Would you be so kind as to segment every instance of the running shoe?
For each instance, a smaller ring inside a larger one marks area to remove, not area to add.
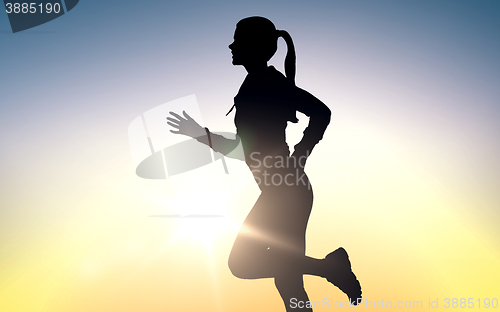
[[[351,266],[348,255],[344,248],[341,247],[326,256],[325,260],[331,262],[331,270],[326,277],[328,281],[336,286],[345,293],[348,297],[352,305],[356,305],[362,301],[361,293],[362,293],[360,284],[356,277],[352,271]]]

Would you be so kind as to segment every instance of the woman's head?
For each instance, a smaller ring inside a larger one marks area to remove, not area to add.
[[[233,65],[245,65],[255,63],[267,63],[275,53],[277,49],[278,31],[271,21],[263,17],[254,16],[243,19],[237,23],[234,38],[234,42],[229,45],[233,55]]]

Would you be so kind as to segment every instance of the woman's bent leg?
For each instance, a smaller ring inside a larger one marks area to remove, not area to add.
[[[264,245],[264,247],[256,246],[250,250],[238,251],[238,248],[233,248],[229,260],[229,267],[234,276],[243,279],[248,279],[271,278],[279,276],[284,269],[285,263],[294,263],[294,270],[302,275],[307,274],[322,277],[326,277],[331,268],[331,264],[323,259],[318,259],[309,257],[302,254],[294,254],[278,251]],[[251,245],[250,243],[246,244],[241,243],[236,247],[243,247]]]
[[[283,188],[277,187],[264,190],[247,217],[235,241],[229,259],[229,267],[234,275],[240,278],[249,279],[272,277],[276,277],[288,263],[293,262],[296,266],[293,271],[309,274],[322,271],[312,267],[321,264],[321,260],[305,257],[305,233],[312,206],[313,195],[312,190],[302,187],[289,187]]]
[[[347,254],[343,248],[338,249],[330,254],[324,259],[316,259],[305,256],[305,235],[308,219],[311,211],[313,195],[309,188],[295,187],[265,189],[248,215],[235,241],[229,259],[229,267],[234,276],[245,279],[275,278],[275,283],[288,311],[294,311],[303,308],[307,311],[312,311],[307,306],[308,298],[303,286],[302,278],[303,274],[313,275],[323,277],[341,289],[356,305],[356,298],[361,298],[361,289],[359,283],[351,270]]]

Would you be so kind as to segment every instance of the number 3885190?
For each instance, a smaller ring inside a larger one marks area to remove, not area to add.
[[[40,4],[34,3],[6,3],[6,11],[8,14],[13,13],[17,14],[20,13],[58,13],[61,11],[61,5],[58,3],[46,3],[45,5],[41,3]]]

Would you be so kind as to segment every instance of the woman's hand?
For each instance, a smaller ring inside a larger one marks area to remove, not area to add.
[[[193,138],[198,138],[206,134],[206,130],[202,127],[192,118],[184,111],[183,112],[184,118],[181,116],[173,112],[169,113],[174,117],[166,117],[167,123],[171,126],[177,130],[170,130],[170,132],[177,134],[181,134],[189,136]]]

